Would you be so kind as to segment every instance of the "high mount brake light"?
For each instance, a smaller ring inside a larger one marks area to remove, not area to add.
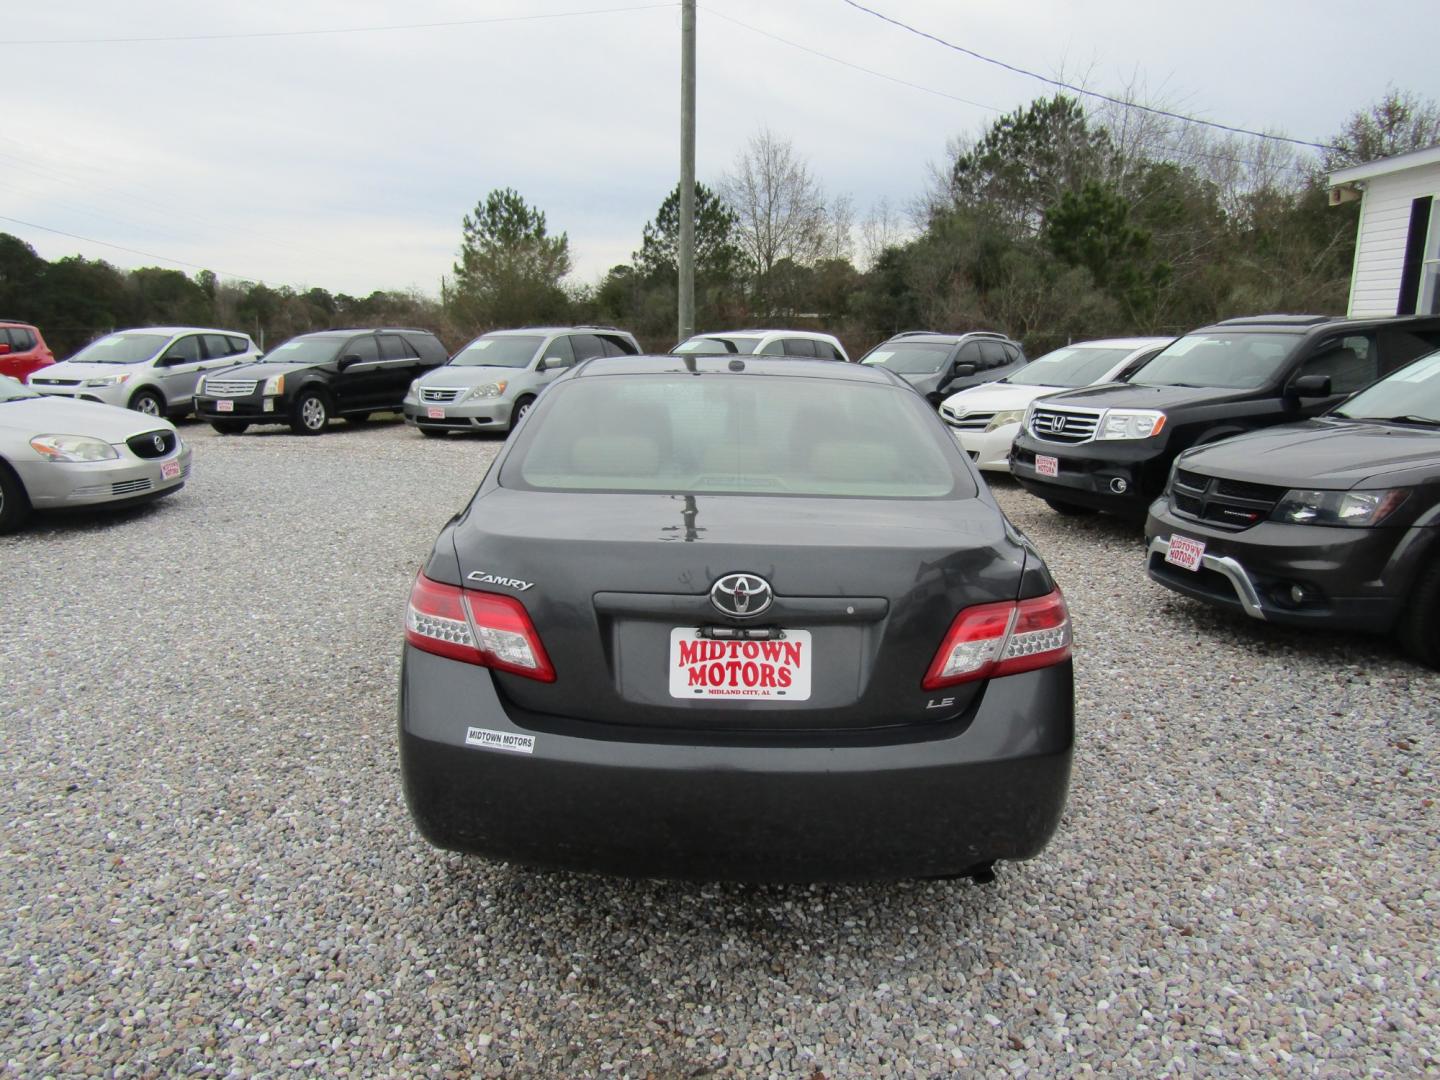
[[[406,614],[406,640],[419,649],[459,661],[513,673],[545,682],[555,682],[554,670],[524,606],[512,597],[465,589],[435,581],[417,573]]]
[[[959,683],[1014,674],[1060,663],[1071,656],[1071,635],[1067,609],[1062,595],[1058,589],[1045,596],[1016,602],[998,602],[966,608],[956,616],[923,681],[923,689],[931,690]]]

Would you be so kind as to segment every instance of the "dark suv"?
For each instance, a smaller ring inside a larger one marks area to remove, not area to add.
[[[876,346],[861,358],[860,364],[883,366],[905,380],[937,409],[946,397],[968,387],[1002,379],[1023,367],[1027,361],[1020,344],[998,333],[981,331],[959,334],[946,334],[927,331],[906,331]]]
[[[1294,425],[1282,425],[1185,452],[1177,460],[1165,494],[1150,507],[1146,527],[1149,577],[1172,590],[1270,622],[1382,633],[1396,631],[1409,652],[1424,663],[1440,667],[1440,389],[1440,352],[1435,352],[1372,385],[1322,417]]]
[[[206,376],[195,388],[195,413],[223,434],[239,434],[252,424],[288,424],[296,434],[319,435],[334,415],[360,422],[376,411],[400,411],[410,382],[447,361],[447,350],[432,332],[406,328],[353,329],[328,330],[298,335],[267,354],[260,362],[225,370],[222,374]]]
[[[24,322],[0,319],[0,375],[10,376],[24,383],[29,375],[54,363],[54,356],[36,327]]]
[[[1020,484],[1061,513],[1107,511],[1139,517],[1164,488],[1171,465],[1181,451],[1249,431],[1318,416],[1355,391],[1440,345],[1440,318],[1432,316],[1357,320],[1314,315],[1274,315],[1233,319],[1196,330],[1169,345],[1126,383],[1079,389],[1041,398],[1030,405],[1010,454],[1011,471]]]

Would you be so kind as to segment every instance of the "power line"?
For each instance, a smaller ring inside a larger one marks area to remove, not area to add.
[[[97,245],[198,270],[208,270],[241,280],[267,284],[263,279],[205,266],[92,238],[0,214],[0,220]]]
[[[712,15],[757,34],[835,63],[891,82],[943,98],[989,111],[999,113],[1001,109],[916,83],[848,61],[751,25],[708,6],[702,9]]]
[[[158,43],[254,39],[439,29],[503,23],[511,23],[625,13],[679,7],[678,2],[668,2],[603,9],[594,9],[538,14],[423,23],[281,31],[265,31],[144,37],[90,38],[10,40],[6,44],[29,46]]]
[[[709,14],[741,27],[751,32],[857,71],[915,90],[998,114],[1004,112],[1001,108],[972,100],[848,61],[754,26],[707,6],[703,8]],[[1266,163],[1227,154],[1168,145],[1162,142],[1138,140],[1136,144],[1150,150],[1186,157],[1228,162],[1259,168],[1266,167]],[[1306,171],[1301,164],[1282,164],[1274,167],[1302,173]]]
[[[1272,141],[1282,142],[1322,150],[1339,150],[1335,146],[1221,124],[1118,98],[1043,75],[986,55],[949,41],[868,7],[854,0],[841,0],[842,3],[916,35],[973,58],[1018,74],[1041,81],[1077,94],[1098,99],[1121,107],[1135,109],[1172,119]]]

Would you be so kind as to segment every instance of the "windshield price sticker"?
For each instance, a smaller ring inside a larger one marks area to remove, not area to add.
[[[234,404],[233,400],[225,399],[218,399],[215,404],[217,412],[233,412],[234,408]]]
[[[432,419],[445,419],[445,408],[432,406],[427,408],[427,418]]]
[[[698,628],[682,627],[671,631],[669,688],[671,697],[683,699],[715,699],[806,701],[811,696],[812,644],[810,631],[787,630],[783,638],[772,640],[719,640],[700,638]]]
[[[1059,462],[1057,457],[1036,454],[1036,470],[1037,474],[1044,476],[1054,477],[1058,476],[1059,468]]]
[[[1164,561],[1186,570],[1197,571],[1201,568],[1206,543],[1178,535],[1172,535]]]

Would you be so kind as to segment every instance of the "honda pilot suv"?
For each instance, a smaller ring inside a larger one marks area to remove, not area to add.
[[[316,435],[324,431],[333,416],[362,421],[377,411],[399,411],[408,386],[419,376],[445,363],[448,354],[439,339],[428,331],[404,328],[326,330],[296,336],[267,354],[261,361],[203,377],[195,390],[195,412],[222,434],[239,434],[253,424],[286,424],[298,435]]]
[[[1185,452],[1178,458],[1165,494],[1150,507],[1146,528],[1149,577],[1174,591],[1272,623],[1396,634],[1412,657],[1440,668],[1440,386],[1440,353],[1436,351],[1371,386],[1318,419],[1276,427]]]
[[[450,431],[510,430],[525,414],[543,389],[576,363],[595,357],[639,354],[639,345],[630,333],[607,326],[575,326],[490,331],[470,342],[443,366],[429,371],[410,385],[402,403],[404,419],[427,436],[440,436]]]
[[[981,331],[959,334],[943,334],[926,331],[908,331],[897,335],[875,347],[860,360],[861,364],[885,367],[906,381],[938,410],[947,396],[969,387],[1002,379],[1020,370],[1028,362],[1020,345],[1001,334]]]
[[[1178,338],[1125,383],[1078,389],[1041,398],[1031,404],[1011,450],[1010,470],[1021,485],[1061,513],[1111,512],[1139,517],[1163,490],[1173,461],[1183,450],[1261,428],[1307,419],[1327,411],[1353,392],[1440,345],[1440,316],[1360,319],[1307,315],[1271,315],[1227,320]]]

